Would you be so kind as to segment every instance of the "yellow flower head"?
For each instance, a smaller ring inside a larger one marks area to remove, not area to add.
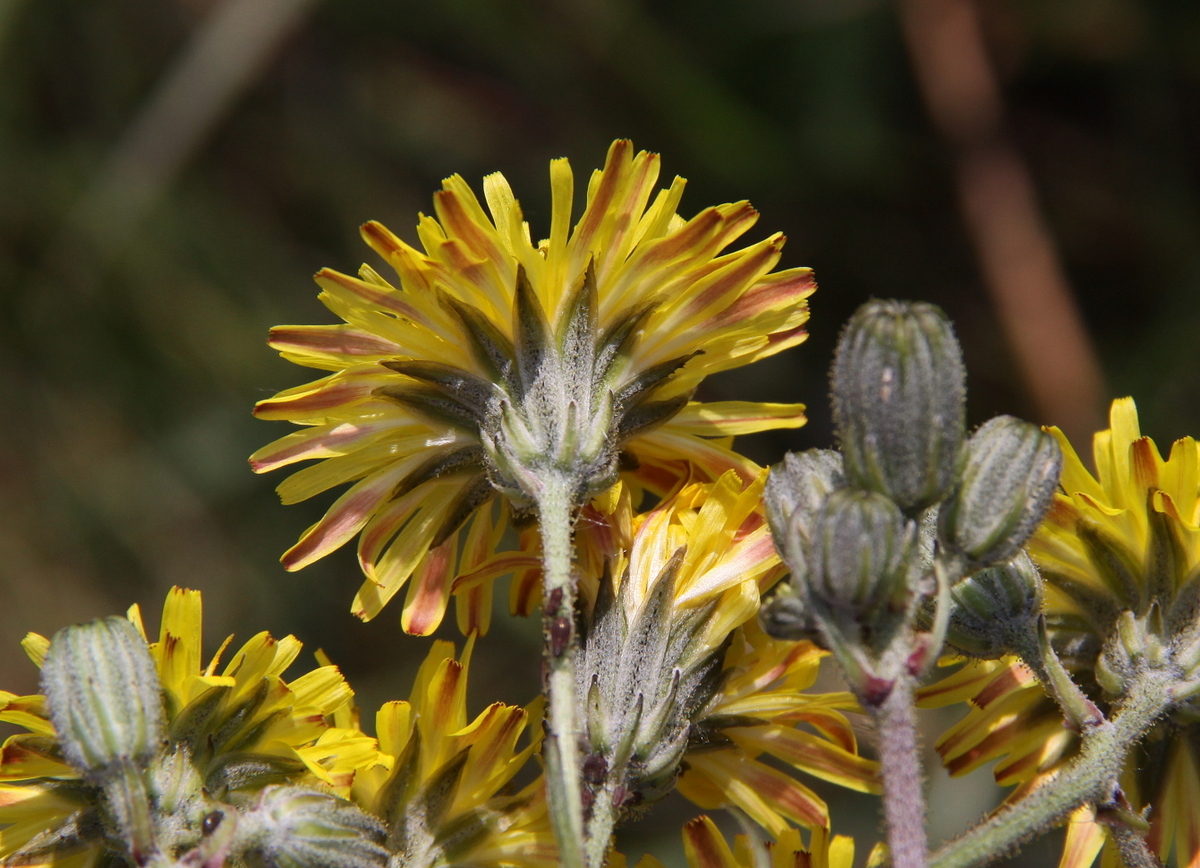
[[[505,519],[482,507],[502,491],[507,508],[527,512],[550,481],[566,477],[576,509],[614,482],[619,466],[637,466],[636,483],[663,494],[691,471],[712,479],[733,468],[748,483],[758,468],[728,449],[723,436],[804,424],[801,405],[689,402],[704,376],[781,352],[805,339],[806,299],[815,286],[808,268],[773,272],[784,240],[779,234],[730,253],[725,249],[754,224],[757,214],[746,202],[709,207],[687,221],[676,213],[684,187],[682,178],[655,194],[660,159],[618,140],[587,185],[586,209],[572,228],[573,174],[565,159],[550,163],[552,207],[549,238],[535,243],[507,181],[497,173],[483,180],[485,207],[461,177],[448,178],[434,200],[435,217],[422,216],[416,229],[423,251],[408,245],[376,222],[363,227],[363,238],[397,273],[395,286],[365,265],[356,278],[325,269],[317,275],[322,300],[345,324],[276,328],[270,342],[290,361],[333,373],[259,403],[256,415],[308,426],[258,451],[250,460],[258,473],[312,458],[320,462],[295,473],[278,488],[285,503],[296,502],[345,483],[354,483],[282,559],[288,569],[300,569],[359,535],[359,559],[366,578],[352,609],[369,620],[408,582],[402,624],[408,632],[427,634],[440,623],[456,577],[479,569],[478,553],[499,537]],[[486,625],[487,590],[479,581],[459,603],[469,609],[459,622],[477,631]],[[464,531],[470,542],[461,564],[457,536]]]
[[[1104,709],[1121,685],[1103,650],[1104,640],[1118,631],[1118,621],[1142,621],[1172,633],[1191,617],[1200,581],[1200,444],[1190,437],[1175,441],[1165,462],[1151,439],[1141,435],[1134,401],[1126,397],[1112,402],[1109,429],[1095,434],[1093,452],[1097,474],[1090,473],[1059,429],[1049,429],[1063,447],[1064,463],[1059,490],[1045,520],[1027,547],[1046,581],[1044,612],[1053,642],[1066,666]],[[1000,757],[995,774],[1000,784],[1024,784],[1014,797],[1045,780],[1078,745],[1077,736],[1063,726],[1061,713],[1027,669],[1015,659],[974,662],[921,693],[926,706],[969,700],[973,706],[968,715],[939,740],[937,747],[951,773],[961,774]],[[1194,699],[1156,727],[1129,760],[1121,787],[1137,809],[1150,805],[1150,844],[1165,862],[1173,850],[1178,864],[1196,864],[1200,855],[1200,743],[1200,708]],[[1105,829],[1082,810],[1070,824],[1062,868],[1087,868],[1105,842]],[[1197,637],[1175,637],[1174,647],[1194,643]]]
[[[450,863],[521,868],[549,868],[558,864],[557,851],[547,816],[541,778],[512,796],[506,790],[540,743],[540,730],[522,750],[516,745],[531,722],[541,721],[541,699],[526,709],[495,702],[471,721],[465,712],[468,669],[474,642],[472,637],[458,660],[452,642],[437,641],[420,667],[410,700],[385,703],[376,716],[379,752],[376,764],[357,775],[351,797],[363,808],[385,819],[389,827],[389,848],[412,868]]]
[[[193,766],[209,793],[226,800],[283,781],[322,787],[347,795],[356,771],[375,761],[375,741],[359,732],[354,719],[353,693],[335,666],[324,665],[288,682],[282,676],[302,647],[291,635],[279,641],[262,632],[251,639],[221,668],[221,657],[230,644],[229,638],[206,666],[201,659],[201,600],[199,591],[172,588],[165,603],[158,641],[148,645],[162,684],[167,724],[167,737],[174,753]],[[9,737],[0,750],[0,825],[13,824],[0,832],[0,864],[7,857],[22,865],[88,865],[102,853],[103,842],[71,828],[84,822],[97,796],[62,759],[42,695],[20,697],[0,691],[0,721],[20,725],[30,732]],[[47,654],[49,640],[31,633],[22,644],[39,667]],[[129,620],[146,636],[137,605],[129,610]]]
[[[756,760],[766,752],[801,771],[864,791],[876,789],[875,764],[856,755],[855,736],[841,711],[858,708],[850,694],[816,695],[801,693],[812,685],[823,653],[810,643],[776,642],[762,633],[755,620],[760,594],[784,573],[760,507],[765,472],[747,487],[731,471],[712,483],[688,483],[645,514],[633,514],[628,498],[619,492],[609,513],[602,498],[585,510],[577,530],[583,578],[604,570],[607,578],[595,592],[578,671],[580,691],[589,698],[588,736],[597,773],[590,781],[600,798],[608,787],[632,810],[679,784],[682,793],[708,810],[736,804],[775,835],[783,832],[791,821],[811,828],[828,824],[824,802],[796,779]],[[807,723],[816,733],[796,728]]]
[[[606,543],[579,546],[582,563],[606,555],[626,619],[633,619],[646,605],[656,581],[670,565],[673,571],[672,607],[680,613],[715,605],[702,639],[702,650],[709,651],[721,645],[736,626],[755,616],[759,605],[759,590],[773,584],[784,572],[761,510],[761,499],[767,473],[761,470],[748,486],[734,471],[727,471],[713,483],[688,483],[647,513],[633,515],[631,502],[622,494],[622,507],[610,518],[614,528]],[[580,536],[587,539],[592,527],[580,529]]]

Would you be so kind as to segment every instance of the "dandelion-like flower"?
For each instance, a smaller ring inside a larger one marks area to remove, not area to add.
[[[527,516],[551,488],[575,510],[611,486],[624,466],[636,483],[660,494],[693,471],[711,480],[732,468],[748,483],[757,469],[720,440],[731,435],[803,424],[802,405],[690,401],[703,377],[774,354],[803,341],[812,273],[802,268],[773,272],[784,240],[778,233],[740,250],[724,251],[757,220],[747,202],[709,207],[687,221],[676,214],[685,184],[681,178],[654,195],[660,159],[618,140],[588,184],[586,208],[572,229],[573,175],[565,159],[550,163],[552,207],[549,238],[535,244],[512,191],[499,173],[483,180],[487,212],[462,177],[450,177],[435,198],[435,217],[422,217],[417,229],[423,250],[415,249],[375,222],[363,226],[363,238],[399,275],[395,286],[365,265],[356,278],[325,269],[317,275],[322,300],[344,324],[273,329],[271,344],[296,363],[333,373],[258,403],[257,416],[308,426],[258,451],[250,460],[258,473],[312,458],[320,462],[291,475],[278,489],[285,503],[297,502],[345,483],[354,483],[282,559],[288,570],[303,568],[359,535],[358,556],[366,578],[352,609],[369,620],[408,582],[402,625],[410,633],[429,634],[442,619],[457,576],[477,571],[488,542],[497,540],[506,519]],[[488,582],[477,581],[460,598],[460,626],[477,632],[487,625]],[[484,506],[504,494],[501,516]],[[469,542],[459,564],[459,535]]]
[[[409,701],[388,702],[375,717],[380,748],[376,764],[359,773],[353,788],[353,799],[364,808],[386,820],[393,865],[409,868],[450,864],[467,864],[484,868],[552,868],[560,863],[547,815],[541,777],[513,795],[506,792],[540,742],[540,731],[520,750],[517,746],[523,732],[541,717],[541,699],[526,709],[494,702],[473,720],[468,720],[465,699],[473,639],[469,639],[460,660],[455,658],[453,642],[437,641],[421,666]]]
[[[875,763],[858,756],[853,732],[841,711],[858,708],[850,694],[800,694],[812,685],[823,653],[810,643],[773,641],[755,623],[760,591],[771,586],[784,572],[760,507],[765,471],[748,488],[730,471],[713,483],[690,483],[646,514],[632,514],[627,497],[603,522],[594,511],[585,511],[579,534],[595,558],[608,549],[606,577],[597,590],[578,671],[580,700],[588,712],[588,737],[591,747],[583,772],[597,799],[611,799],[628,812],[654,800],[678,783],[682,793],[708,810],[736,805],[777,836],[792,822],[811,828],[829,826],[824,801],[793,777],[757,760],[767,753],[800,771],[860,790],[877,791]],[[809,723],[815,733],[796,728]]]
[[[231,802],[244,799],[268,785],[285,782],[321,787],[346,795],[358,769],[375,760],[375,741],[359,732],[353,718],[352,692],[335,665],[324,665],[288,682],[282,676],[301,650],[301,643],[290,636],[278,641],[261,632],[239,649],[222,669],[219,664],[230,638],[206,665],[201,658],[201,600],[199,592],[173,588],[166,598],[158,641],[149,643],[149,651],[161,682],[168,747],[163,766],[156,773],[159,781],[178,782],[196,779],[208,795]],[[104,850],[104,829],[97,813],[99,792],[66,762],[42,695],[21,697],[0,691],[0,720],[29,730],[8,738],[0,751],[0,826],[11,824],[0,832],[0,865],[91,866]],[[22,643],[32,660],[41,667],[51,643],[46,638],[32,633]],[[147,638],[137,605],[127,616],[142,637]],[[184,801],[188,796],[182,785],[178,791],[159,794],[162,800]]]
[[[1061,432],[1050,429],[1062,447],[1065,460],[1058,495],[1028,548],[1045,581],[1044,613],[1052,641],[1067,668],[1104,711],[1120,698],[1132,659],[1162,657],[1177,667],[1182,683],[1200,677],[1200,625],[1196,616],[1200,579],[1200,446],[1191,436],[1175,442],[1165,462],[1151,439],[1141,435],[1133,399],[1113,401],[1109,429],[1094,435],[1095,477],[1089,472]],[[947,767],[958,774],[1000,757],[995,776],[1001,784],[1022,783],[1014,797],[1049,778],[1078,745],[1078,735],[1063,727],[1061,713],[1023,664],[1011,659],[973,662],[924,692],[924,704],[935,706],[969,699],[974,708],[937,743]],[[1121,787],[1136,811],[1149,806],[1149,845],[1165,863],[1174,851],[1176,865],[1200,863],[1200,724],[1200,707],[1194,695],[1155,726],[1128,760]],[[1066,868],[1087,868],[1105,843],[1106,832],[1085,807],[1072,817],[1062,865]]]

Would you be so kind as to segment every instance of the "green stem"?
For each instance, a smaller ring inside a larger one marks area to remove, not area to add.
[[[1046,628],[1044,616],[1039,616],[1035,627],[1014,638],[1015,652],[1033,672],[1046,691],[1054,698],[1072,728],[1081,732],[1086,728],[1102,722],[1104,716],[1074,681],[1054,650]]]
[[[924,868],[928,863],[923,779],[918,748],[911,679],[903,675],[898,679],[886,699],[872,711],[877,723],[879,738],[879,758],[884,788],[884,809],[887,831],[887,841],[893,868]]]
[[[564,478],[545,478],[537,503],[543,548],[543,633],[548,705],[544,754],[548,784],[549,811],[559,849],[561,864],[567,868],[584,868],[584,831],[581,765],[579,746],[581,735],[576,693],[575,660],[576,651],[575,620],[576,591],[573,570],[572,526],[575,518],[570,486]]]
[[[587,834],[586,855],[588,868],[601,868],[606,862],[615,828],[617,809],[614,804],[616,786],[615,782],[625,777],[623,772],[618,775],[610,775],[605,785],[596,791],[587,825]]]
[[[1121,856],[1121,862],[1124,868],[1163,868],[1163,864],[1149,846],[1144,835],[1120,823],[1110,826],[1110,832],[1116,843]]]
[[[141,771],[127,761],[121,761],[104,771],[101,783],[107,808],[127,847],[134,865],[144,865],[159,855],[154,833],[154,828],[149,797]]]
[[[931,868],[971,868],[998,858],[1063,821],[1076,809],[1087,804],[1102,804],[1111,800],[1128,753],[1141,739],[1147,730],[1171,705],[1170,685],[1174,682],[1168,673],[1150,670],[1134,679],[1117,715],[1111,721],[1085,728],[1081,753],[1063,772],[1019,801],[1004,808],[989,819],[942,847],[931,859]]]
[[[951,613],[950,596],[951,587],[964,577],[964,571],[961,562],[940,557],[934,559],[933,568],[936,584],[936,592],[933,616],[928,639],[929,652],[924,667],[929,667],[935,663],[945,643]]]

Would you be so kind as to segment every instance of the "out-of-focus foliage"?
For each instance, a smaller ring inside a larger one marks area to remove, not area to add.
[[[245,456],[287,429],[251,419],[252,403],[305,378],[264,346],[269,325],[326,318],[309,275],[323,265],[351,271],[363,259],[356,226],[377,218],[412,240],[415,217],[445,174],[506,172],[539,238],[548,231],[547,159],[567,155],[580,166],[599,165],[609,141],[621,135],[664,155],[664,171],[692,179],[681,210],[748,197],[764,214],[759,234],[779,227],[790,237],[782,265],[813,265],[818,278],[808,346],[707,383],[702,397],[807,402],[811,425],[746,441],[755,459],[775,462],[785,449],[829,445],[826,372],[838,325],[868,296],[920,298],[942,305],[957,324],[972,379],[972,423],[1002,412],[1033,416],[984,291],[957,210],[949,157],[925,116],[892,5],[882,0],[342,0],[296,4],[297,23],[211,118],[147,212],[117,247],[92,242],[121,235],[127,184],[113,201],[94,196],[160,85],[225,0],[0,0],[0,668],[10,689],[34,688],[35,673],[20,658],[19,636],[157,600],[173,583],[205,590],[212,635],[263,627],[297,634],[344,666],[368,706],[390,697],[423,657],[427,643],[402,638],[393,617],[362,626],[344,612],[344,598],[360,579],[349,555],[288,576],[276,559],[329,501],[281,509],[267,480],[250,474]],[[1200,35],[1200,6],[1191,0],[986,0],[981,8],[1005,90],[1009,128],[1029,164],[1113,393],[1136,395],[1146,431],[1166,441],[1200,429]],[[536,690],[536,626],[501,617],[476,656],[474,687],[493,699],[525,703]],[[166,129],[185,138],[204,101],[179,102]],[[218,45],[216,69],[235,65],[244,45],[236,39]],[[173,147],[165,138],[140,152],[147,167]],[[530,666],[517,666],[488,647],[526,650]]]

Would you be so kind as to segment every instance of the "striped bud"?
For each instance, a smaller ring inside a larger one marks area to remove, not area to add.
[[[967,571],[972,572],[1012,557],[1028,540],[1041,521],[1052,500],[1062,466],[1061,450],[1054,438],[1034,425],[1009,416],[999,416],[986,423],[969,439],[965,463],[958,488],[939,510],[939,540],[946,551],[964,559]]]
[[[46,697],[50,718],[58,735],[64,758],[91,783],[101,783],[118,766],[145,770],[160,750],[164,739],[164,715],[159,678],[144,639],[127,619],[111,617],[58,630],[51,642],[42,671],[42,689]]]
[[[801,453],[788,453],[782,462],[772,467],[764,492],[764,506],[776,548],[787,560],[794,574],[803,569],[803,556],[801,540],[810,537],[813,524],[828,495],[846,485],[841,456],[836,451],[812,449]]]
[[[844,455],[846,476],[852,485],[889,496],[909,516],[944,499],[954,484],[965,430],[965,375],[960,348],[948,319],[940,309],[930,304],[874,300],[860,307],[842,332],[831,374],[834,421]]]
[[[919,571],[917,524],[905,518],[890,498],[871,492],[845,489],[831,493],[817,518],[807,554],[809,560],[805,594],[812,606],[813,615],[826,633],[837,634],[842,641],[861,647],[873,656],[882,653],[900,628],[908,622]]]
[[[1042,605],[1042,579],[1028,554],[1021,550],[1013,559],[976,573],[952,587],[950,592],[951,610],[946,642],[953,648],[969,656],[986,659],[994,659],[1019,649],[1020,635],[1032,636]]]

